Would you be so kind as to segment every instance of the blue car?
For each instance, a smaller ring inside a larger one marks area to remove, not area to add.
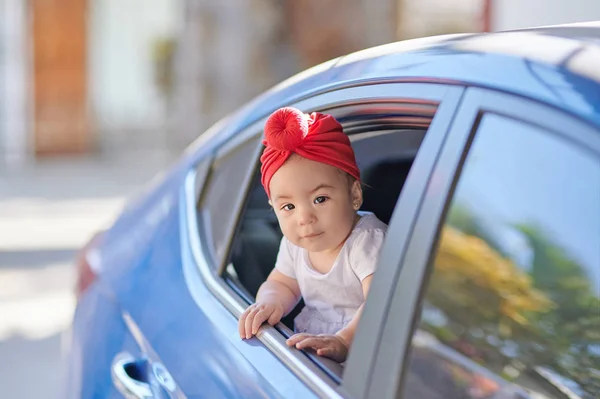
[[[599,398],[600,389],[600,22],[488,34],[461,34],[411,40],[368,49],[326,62],[281,83],[199,136],[174,165],[151,182],[142,194],[131,200],[111,228],[96,235],[78,257],[77,309],[68,336],[67,373],[63,397],[76,398],[474,398]],[[390,226],[368,297],[348,358],[343,364],[285,345],[300,305],[276,326],[263,325],[254,339],[241,340],[237,320],[273,267],[282,235],[260,182],[259,165],[265,119],[282,105],[334,114],[350,137],[365,186],[362,212],[371,212]]]

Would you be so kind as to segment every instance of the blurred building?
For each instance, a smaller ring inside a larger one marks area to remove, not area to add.
[[[40,157],[160,147],[163,143],[167,127],[167,103],[162,76],[172,43],[180,26],[181,2],[172,0],[1,0],[0,6],[0,167],[21,165]]]
[[[231,0],[227,1],[185,0],[183,31],[177,43],[175,97],[174,107],[179,115],[176,119],[181,123],[175,134],[180,143],[190,142],[214,122],[281,80],[307,68],[336,57],[374,45],[397,40],[398,12],[399,1],[395,0],[313,0],[294,1],[264,0]]]
[[[485,31],[498,31],[524,28],[534,26],[552,25],[600,20],[600,0],[529,0],[525,1],[519,0],[485,0],[488,4],[487,9],[486,24]]]
[[[0,158],[4,164],[17,164],[45,156],[169,148],[178,151],[216,121],[274,84],[308,67],[353,51],[411,36],[438,33],[431,29],[431,19],[427,19],[427,9],[415,7],[416,2],[393,0],[234,0],[220,1],[198,0],[2,0],[0,40],[4,62],[0,62],[1,99]]]
[[[2,102],[0,106],[2,113],[0,135],[4,163],[9,165],[23,163],[31,156],[67,152],[83,152],[90,148],[90,135],[87,120],[86,38],[85,13],[86,6],[84,0],[48,1],[5,0],[1,4],[0,42],[2,46],[2,58],[0,71]]]
[[[483,15],[486,0],[404,0],[402,10],[400,14],[398,26],[398,38],[405,39],[452,33],[477,32],[482,31],[483,27]]]
[[[169,133],[169,83],[164,77],[164,70],[168,69],[174,40],[179,34],[183,16],[181,0],[88,0],[87,23],[88,97],[89,123],[93,133],[95,149],[106,152],[119,151],[150,150],[164,146]]]
[[[533,25],[600,19],[599,0],[529,0],[525,3],[514,0],[203,0],[1,0],[0,5],[0,165],[17,166],[45,156],[155,150],[179,151],[213,123],[279,81],[318,63],[364,48],[401,39],[447,33],[505,29]]]
[[[331,58],[369,46],[394,40],[397,29],[397,0],[307,0],[300,2],[272,0],[237,0],[219,1],[197,0],[3,0],[0,5],[1,85],[0,160],[3,165],[20,165],[40,157],[167,148],[180,149],[199,135],[206,127],[277,82],[302,70]]]
[[[178,122],[171,138],[180,145],[190,142],[210,125],[245,102],[284,75],[284,71],[296,68],[292,53],[286,43],[281,21],[282,11],[279,2],[259,0],[235,0],[221,1],[185,0],[183,7],[184,17],[181,34],[177,37],[173,74],[173,108]]]

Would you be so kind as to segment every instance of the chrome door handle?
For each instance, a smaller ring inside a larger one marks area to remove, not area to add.
[[[164,397],[161,393],[157,381],[150,377],[155,371],[154,365],[152,365],[152,372],[150,369],[151,365],[147,359],[137,359],[127,352],[123,352],[116,355],[112,362],[111,373],[113,383],[119,392],[127,399],[155,399]],[[163,380],[171,377],[161,364],[161,370],[165,370],[166,376],[161,374],[160,385],[169,385],[164,383]]]

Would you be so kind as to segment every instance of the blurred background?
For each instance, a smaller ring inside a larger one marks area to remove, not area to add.
[[[0,374],[0,386],[6,398],[59,397],[61,370],[61,337],[69,324],[74,307],[72,262],[77,250],[98,230],[109,225],[123,204],[209,126],[274,84],[311,66],[360,49],[397,40],[447,33],[490,31],[600,19],[600,0],[305,0],[301,1],[245,0],[0,0],[0,360],[5,366]],[[30,375],[38,376],[32,385]]]

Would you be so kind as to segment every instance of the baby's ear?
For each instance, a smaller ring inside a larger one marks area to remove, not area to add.
[[[361,182],[359,180],[355,180],[352,184],[351,190],[352,202],[355,203],[362,205],[363,199],[363,194]]]
[[[269,198],[268,203],[272,208],[273,206],[271,199],[270,200]]]

